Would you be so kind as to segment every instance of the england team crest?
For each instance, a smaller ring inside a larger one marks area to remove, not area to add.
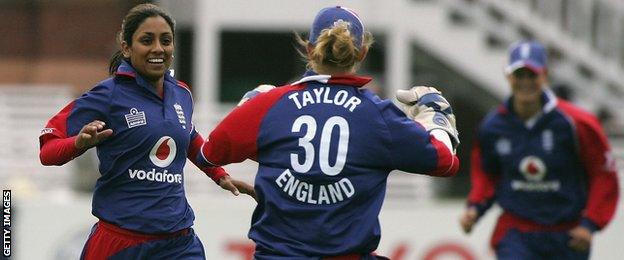
[[[542,144],[544,151],[548,152],[549,153],[553,151],[554,145],[554,140],[553,131],[549,129],[542,131]]]
[[[181,124],[183,129],[186,129],[186,119],[184,113],[184,112],[181,105],[177,103],[173,105],[173,106],[175,110],[180,123]]]

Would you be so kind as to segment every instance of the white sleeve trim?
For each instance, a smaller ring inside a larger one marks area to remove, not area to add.
[[[455,151],[452,147],[452,143],[449,135],[446,131],[439,129],[434,129],[430,131],[430,135],[431,135],[435,138],[443,143],[449,150],[454,155],[455,155]]]

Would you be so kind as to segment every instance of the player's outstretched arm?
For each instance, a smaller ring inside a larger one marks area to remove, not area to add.
[[[470,174],[471,182],[471,189],[468,196],[467,206],[464,212],[460,217],[459,222],[462,229],[466,234],[470,233],[480,218],[492,205],[495,199],[495,186],[499,179],[499,178],[492,174],[486,172],[483,165],[483,159],[489,155],[487,155],[482,153],[479,139],[475,140],[473,148],[471,152],[471,170]]]
[[[418,86],[407,90],[397,92],[397,99],[404,104],[404,112],[392,103],[381,102],[379,107],[390,133],[389,137],[391,143],[389,151],[392,168],[412,173],[423,174],[440,177],[447,177],[454,176],[459,170],[459,160],[455,154],[455,149],[459,142],[455,125],[455,119],[450,105],[435,88]]]
[[[231,178],[228,174],[219,180],[219,185],[222,189],[227,190],[231,192],[236,196],[237,196],[241,193],[246,194],[257,200],[256,197],[255,191],[253,186],[245,182]]]
[[[104,128],[108,119],[110,108],[112,91],[110,86],[104,85],[97,85],[92,89],[73,101],[69,103],[49,120],[39,136],[40,148],[40,160],[43,165],[62,165],[80,155],[89,148],[97,145],[113,135],[113,130]]]
[[[404,111],[409,118],[419,123],[429,132],[440,139],[447,139],[444,137],[440,138],[440,135],[437,135],[435,130],[441,130],[447,133],[450,138],[453,153],[460,142],[457,129],[455,116],[449,103],[436,88],[424,86],[415,86],[408,90],[398,90],[396,94],[397,100],[402,103],[404,107]]]
[[[52,165],[62,165],[66,163],[80,155],[90,148],[100,143],[113,135],[113,130],[109,129],[105,129],[105,124],[103,121],[95,120],[83,126],[79,133],[75,136],[64,138],[58,136],[43,138],[41,142],[40,155],[40,160],[42,164],[47,166]]]
[[[476,208],[472,207],[467,207],[462,216],[460,217],[459,222],[462,229],[466,234],[469,234],[472,230],[478,219],[478,213]]]
[[[227,172],[221,167],[213,164],[204,158],[200,151],[202,146],[205,141],[203,137],[194,129],[191,134],[191,142],[188,149],[187,158],[223,189],[230,191],[236,196],[237,196],[241,193],[249,195],[255,199],[255,192],[253,185],[231,178]]]
[[[95,120],[82,127],[75,139],[75,147],[80,150],[85,150],[95,146],[110,137],[113,133],[113,129],[104,129],[105,125],[105,122],[99,120]]]

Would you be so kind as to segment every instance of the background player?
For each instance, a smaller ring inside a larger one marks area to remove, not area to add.
[[[93,214],[100,220],[94,227],[84,248],[82,259],[205,259],[203,246],[191,228],[194,218],[193,212],[185,197],[183,169],[187,158],[194,159],[204,141],[192,124],[193,102],[190,90],[185,84],[176,80],[167,73],[173,59],[175,24],[170,15],[155,5],[141,4],[130,10],[123,21],[120,36],[122,50],[113,57],[110,67],[112,77],[101,82],[91,90],[69,104],[50,120],[40,136],[41,149],[40,158],[43,165],[61,165],[78,156],[91,147],[97,147],[100,177],[97,181],[93,197]],[[232,180],[221,167],[201,167],[203,171],[224,188],[238,195],[239,190],[253,195],[253,187],[239,181]]]
[[[256,242],[255,259],[370,259],[380,240],[380,228],[378,217],[384,198],[388,173],[394,169],[437,176],[453,176],[460,166],[452,147],[458,143],[453,114],[448,103],[435,88],[419,87],[400,93],[400,99],[409,105],[408,111],[418,122],[411,120],[390,101],[381,99],[362,87],[372,79],[354,75],[372,43],[372,36],[365,29],[361,20],[352,10],[342,7],[331,7],[320,10],[314,21],[308,42],[297,37],[305,51],[309,69],[301,79],[294,83],[259,94],[235,109],[218,125],[202,148],[202,155],[207,164],[216,166],[252,159],[259,163],[255,186],[259,203],[254,212],[249,237]],[[441,125],[434,124],[434,117],[441,120]]]
[[[542,45],[536,42],[520,42],[511,47],[506,73],[512,92],[511,97],[487,116],[479,127],[476,145],[473,151],[471,176],[472,184],[467,210],[461,218],[460,223],[465,232],[470,232],[478,219],[496,201],[504,210],[495,228],[491,242],[499,259],[588,259],[593,232],[604,228],[613,216],[618,198],[618,184],[615,165],[606,136],[596,118],[592,115],[561,99],[557,99],[547,86],[546,51]]]

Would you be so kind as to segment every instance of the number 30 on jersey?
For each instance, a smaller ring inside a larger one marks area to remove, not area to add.
[[[305,135],[298,140],[298,145],[304,149],[303,162],[302,164],[298,154],[291,153],[290,158],[292,169],[297,172],[301,173],[305,173],[309,172],[316,157],[316,151],[319,151],[318,155],[319,165],[322,172],[329,176],[336,176],[341,172],[345,165],[348,151],[349,135],[349,124],[343,117],[337,116],[333,116],[326,121],[322,128],[320,136],[320,146],[317,150],[311,142],[316,137],[317,127],[317,122],[312,116],[304,115],[297,118],[294,122],[291,131],[294,133],[300,133],[304,124],[306,127]],[[330,165],[329,156],[331,137],[335,128],[338,132],[338,149],[334,166]]]

